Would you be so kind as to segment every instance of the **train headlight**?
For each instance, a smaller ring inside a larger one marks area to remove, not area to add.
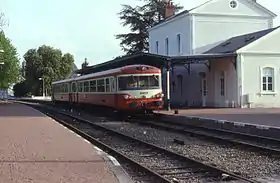
[[[131,96],[129,95],[124,95],[124,99],[126,99],[126,100],[131,98]]]
[[[158,93],[160,94],[157,94],[153,97],[158,98],[163,98],[164,96],[164,94],[162,93]]]

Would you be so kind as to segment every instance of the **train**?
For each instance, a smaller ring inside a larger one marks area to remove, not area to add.
[[[128,65],[126,66],[80,76],[52,82],[52,101],[55,103],[65,103],[71,105],[90,105],[106,107],[114,109],[117,111],[126,112],[151,112],[154,110],[162,109],[164,104],[164,94],[162,88],[161,70],[159,68],[147,65]]]

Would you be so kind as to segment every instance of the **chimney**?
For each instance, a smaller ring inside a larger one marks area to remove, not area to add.
[[[173,3],[169,0],[168,1],[164,1],[165,5],[165,18],[164,16],[165,19],[170,17],[174,15],[175,13],[175,9]]]

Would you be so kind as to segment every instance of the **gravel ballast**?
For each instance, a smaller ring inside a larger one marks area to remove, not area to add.
[[[121,138],[117,135],[98,130],[88,124],[85,124],[73,121],[71,124],[78,128],[84,132],[104,143],[112,147],[116,150],[138,162],[143,165],[159,173],[163,173],[165,178],[171,180],[175,178],[181,183],[189,183],[212,182],[216,182],[221,180],[221,175],[214,174],[209,172],[205,169],[192,165],[192,163],[188,161],[183,161],[165,152],[162,152],[152,147],[148,147],[145,145],[141,145],[132,141],[129,139]],[[140,178],[145,180],[144,176],[140,176]],[[136,179],[140,180],[139,179],[139,174]],[[144,183],[143,180],[140,181]]]
[[[218,167],[241,175],[250,178],[263,177],[275,175],[280,175],[280,158],[274,157],[265,156],[255,152],[251,152],[237,148],[236,148],[231,145],[222,145],[213,143],[206,141],[201,140],[187,135],[183,135],[153,128],[130,123],[118,122],[113,123],[111,122],[106,122],[101,124],[102,125],[139,139],[149,142],[168,149],[173,151],[178,152],[186,156]],[[174,143],[174,139],[178,139],[180,141],[184,141],[184,145]]]

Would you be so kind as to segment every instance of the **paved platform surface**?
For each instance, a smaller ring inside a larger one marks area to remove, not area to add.
[[[280,108],[256,108],[252,109],[246,108],[242,109],[234,108],[230,108],[225,109],[193,109],[179,110],[179,114],[176,114],[176,116],[185,116],[196,117],[209,118],[219,120],[224,120],[238,122],[253,124],[271,126],[276,127],[280,127]],[[169,114],[173,115],[174,114],[174,110],[170,110],[172,111],[159,111],[160,114]],[[159,113],[156,110],[155,113]]]
[[[21,104],[0,104],[0,183],[8,183],[12,182],[17,183],[28,183],[32,182],[37,183],[59,183],[63,182],[72,183],[84,182],[105,183],[118,183],[119,180],[112,170],[113,169],[105,159],[94,150],[93,146],[64,127],[41,113],[31,108]]]
[[[179,110],[179,114],[174,114],[174,111],[155,111],[155,113],[161,114],[157,116],[160,120],[168,122],[172,122],[197,126],[210,128],[237,132],[268,137],[273,138],[280,139],[280,109],[276,108],[272,108],[270,109],[266,108],[244,109],[239,109],[234,108],[230,109],[197,109]]]

